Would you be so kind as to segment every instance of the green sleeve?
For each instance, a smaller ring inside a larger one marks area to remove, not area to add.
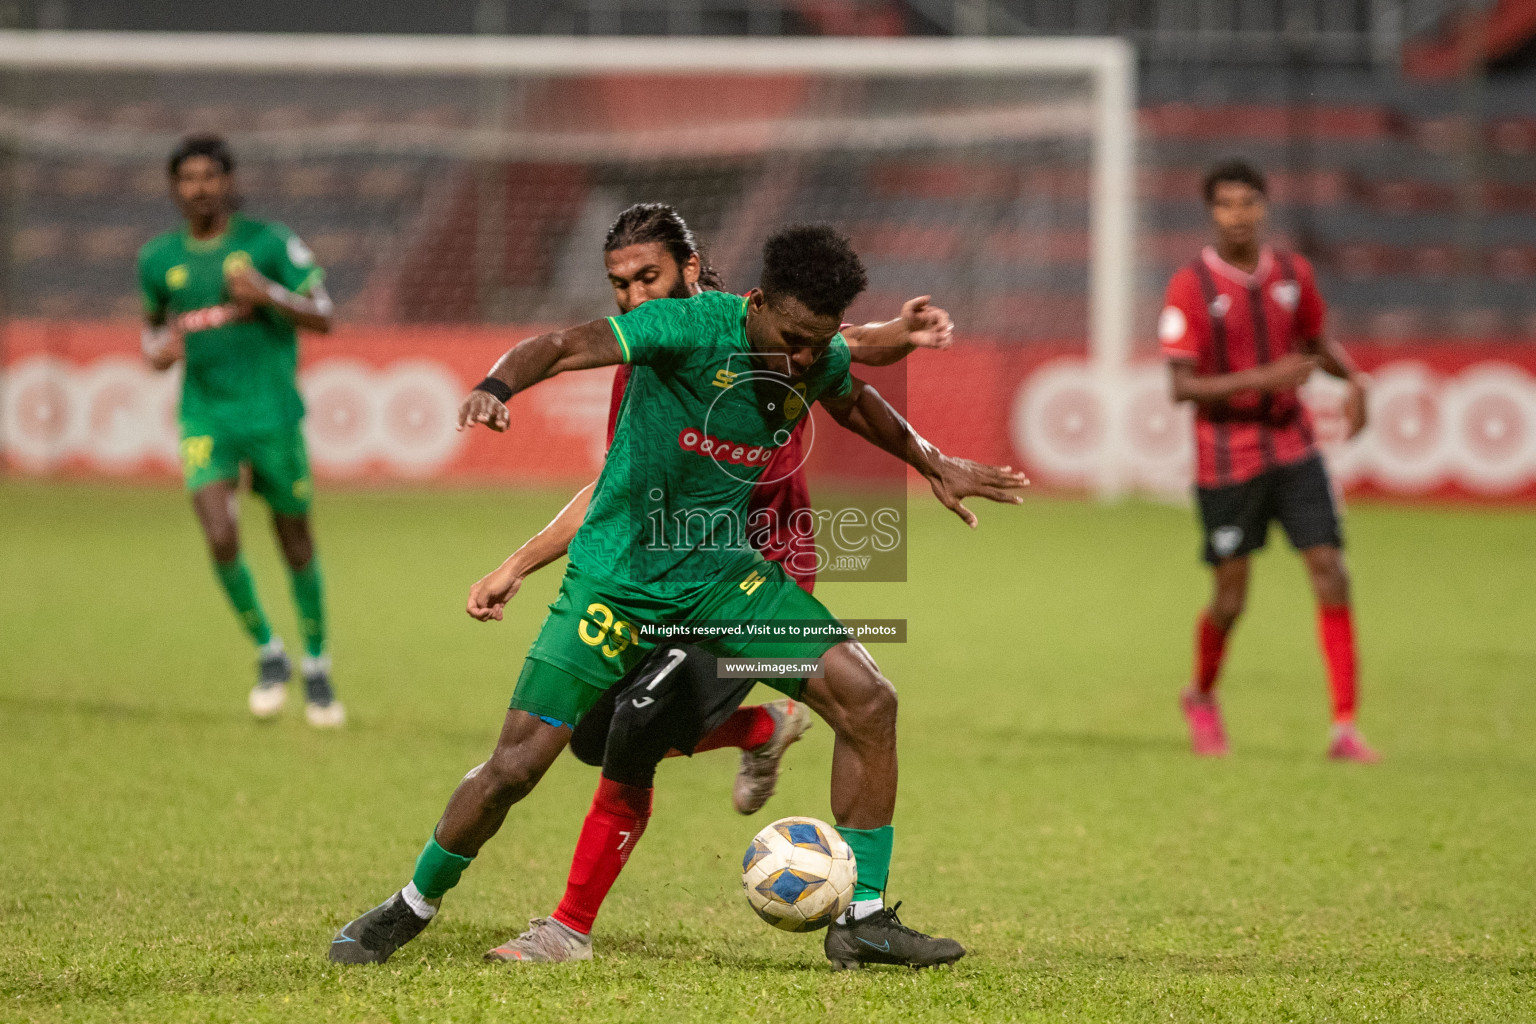
[[[139,252],[137,264],[138,281],[144,313],[153,320],[160,320],[164,315],[169,301],[169,297],[163,270],[159,267],[159,263],[147,247]]]
[[[842,335],[838,334],[833,339],[823,357],[822,386],[818,397],[822,399],[842,399],[852,392],[851,364],[851,353]]]
[[[325,277],[323,271],[316,263],[314,254],[297,235],[281,224],[268,225],[267,237],[262,259],[258,261],[257,269],[290,291],[305,295]]]
[[[745,308],[745,298],[716,292],[706,292],[688,299],[657,299],[647,302],[628,313],[607,318],[623,353],[623,362],[644,365],[673,364],[681,357],[702,347],[719,343],[728,321],[728,316],[735,307]]]

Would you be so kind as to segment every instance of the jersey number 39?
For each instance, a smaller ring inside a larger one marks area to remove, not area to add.
[[[586,609],[586,616],[579,622],[578,633],[583,642],[594,647],[601,646],[602,653],[609,658],[616,657],[633,642],[635,635],[632,625],[624,620],[616,620],[614,613],[607,605],[592,602]]]

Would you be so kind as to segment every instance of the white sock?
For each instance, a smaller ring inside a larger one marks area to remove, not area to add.
[[[884,906],[882,896],[869,899],[852,902],[842,916],[841,923],[850,924],[879,912]]]
[[[265,657],[273,656],[284,652],[284,645],[281,637],[274,633],[266,644],[260,645],[258,649],[260,656]]]
[[[331,664],[329,654],[324,654],[318,657],[312,656],[305,656],[301,663],[301,673],[306,679],[322,674],[329,674]]]
[[[580,942],[590,942],[590,935],[587,933],[583,933],[551,916],[548,919],[552,925],[560,929]]]
[[[431,920],[438,911],[441,899],[430,901],[420,893],[412,880],[401,892],[402,897],[415,914],[423,920]]]

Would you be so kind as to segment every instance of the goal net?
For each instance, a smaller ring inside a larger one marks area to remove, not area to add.
[[[1076,356],[1078,384],[1112,386],[1126,366],[1131,313],[1133,103],[1130,53],[1118,40],[937,41],[354,38],[17,34],[0,37],[3,302],[9,323],[0,430],[12,466],[135,471],[174,459],[174,438],[162,424],[171,386],[126,363],[138,312],[133,256],[146,239],[178,223],[167,193],[164,158],[181,134],[217,130],[232,142],[245,209],[291,226],[316,253],[346,328],[336,340],[308,345],[305,385],[319,472],[448,475],[497,470],[460,452],[439,423],[447,397],[519,331],[613,312],[600,258],[603,235],[618,211],[638,201],[670,202],[690,223],[727,288],[743,292],[755,282],[762,239],[784,222],[828,221],[852,236],[872,280],[850,319],[890,319],[907,297],[929,293],[954,316],[963,343],[953,354],[913,361],[890,387],[916,408],[943,403],[923,428],[967,440],[984,414],[1007,420],[975,454],[1014,462],[1012,435],[1031,414],[997,380],[1058,353]],[[598,428],[598,447],[586,441],[501,466],[509,480],[583,476],[601,451],[602,385],[561,390],[545,413]],[[1085,477],[1114,490],[1124,475],[1099,443]],[[1097,420],[1072,430],[1113,430]]]

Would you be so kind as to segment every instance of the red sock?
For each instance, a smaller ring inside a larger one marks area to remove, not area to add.
[[[772,737],[775,723],[771,715],[760,705],[739,707],[727,720],[701,740],[695,749],[695,753],[727,747],[739,747],[745,750],[759,746]]]
[[[1350,606],[1319,607],[1318,622],[1320,642],[1327,665],[1333,706],[1334,724],[1347,724],[1353,722],[1356,704],[1357,672],[1354,631]]]
[[[1196,660],[1194,686],[1201,695],[1209,695],[1214,691],[1224,655],[1229,630],[1219,628],[1211,621],[1208,612],[1202,612],[1197,624],[1196,649]]]
[[[589,934],[602,903],[645,829],[651,812],[653,791],[619,783],[603,777],[600,783],[578,839],[564,896],[552,917],[562,924],[584,934]]]

